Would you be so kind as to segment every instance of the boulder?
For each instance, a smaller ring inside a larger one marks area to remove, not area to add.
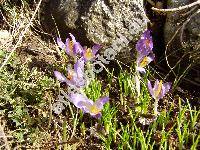
[[[189,60],[191,63],[195,64],[200,65],[200,17],[199,6],[193,6],[193,7],[179,11],[168,13],[167,12],[167,17],[164,30],[165,42],[167,45],[169,42],[175,34],[177,32],[176,36],[175,37],[170,43],[168,48],[168,52],[171,53],[172,51],[176,53],[176,51],[178,55],[174,54],[179,57],[175,60],[179,60],[180,57],[185,54],[188,54]],[[187,5],[195,1],[196,0],[171,0],[168,4],[168,8],[178,8],[178,7]]]
[[[45,4],[44,4],[42,9],[41,16],[42,23],[44,27],[48,33],[54,31],[56,32],[55,22],[62,37],[66,39],[67,33],[73,33],[81,43],[83,45],[90,45],[96,43],[103,45],[105,49],[108,48],[113,48],[117,53],[121,52],[119,58],[123,58],[122,53],[124,57],[130,57],[130,50],[135,48],[134,44],[129,44],[129,42],[136,43],[136,42],[141,34],[147,27],[148,18],[146,17],[144,9],[142,0],[55,0],[46,0]],[[120,59],[126,61],[131,59]]]
[[[188,74],[185,78],[184,78],[186,82],[193,86],[197,86],[199,89],[200,83],[200,48],[200,17],[199,6],[194,6],[180,11],[179,11],[167,13],[166,24],[165,22],[164,32],[164,36],[166,45],[168,45],[167,52],[169,63],[172,68],[176,65],[176,66],[174,70],[176,74],[180,76],[181,75],[185,73],[186,70]],[[197,0],[170,0],[168,4],[168,8],[177,8],[181,6],[184,6],[196,1]],[[184,87],[186,86],[185,82],[182,83],[184,83]]]

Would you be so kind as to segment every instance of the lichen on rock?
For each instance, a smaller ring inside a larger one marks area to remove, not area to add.
[[[56,2],[53,0],[49,0],[46,5],[43,14],[47,10],[45,17],[50,14],[54,17],[58,25],[61,34],[66,34],[65,32],[71,32],[75,34],[80,40],[83,45],[87,45],[89,41],[89,43],[97,43],[103,45],[104,47],[108,47],[119,38],[119,34],[123,36],[129,41],[135,43],[140,35],[147,27],[148,18],[146,17],[145,12],[143,6],[143,1],[139,0],[86,0],[88,1],[82,0],[61,0]],[[117,51],[127,52],[134,48],[128,45],[124,46],[119,44]],[[48,29],[50,24],[49,21],[51,18],[49,16],[48,23],[44,23]],[[67,30],[64,32],[62,31],[62,29]],[[52,29],[48,30],[52,32]],[[52,28],[53,24],[50,28]]]

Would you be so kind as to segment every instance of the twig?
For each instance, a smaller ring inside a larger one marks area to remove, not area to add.
[[[7,138],[5,134],[2,126],[0,126],[0,131],[2,135],[5,145],[6,150],[10,150],[10,149]]]
[[[167,44],[166,46],[165,55],[166,62],[168,66],[174,75],[176,76],[176,73],[173,71],[174,67],[171,67],[169,63],[167,54],[168,48],[170,44],[174,39],[180,30],[182,26],[180,27],[179,27],[170,40]]]
[[[0,10],[1,16],[2,16],[4,21],[11,27],[15,27],[9,23],[4,15],[3,16],[2,10]]]
[[[9,55],[3,63],[0,68],[0,72],[9,60],[13,54],[14,52],[18,47],[21,43],[23,38],[31,25],[40,7],[42,0],[40,0],[37,6],[35,11],[34,12],[33,16],[32,16],[30,21],[24,30],[20,36],[19,34],[19,39],[15,46],[14,47]]]
[[[179,15],[182,17],[184,17],[192,13],[193,11],[194,13],[194,9],[195,11],[198,7],[199,6],[195,6],[190,10],[185,13]]]
[[[152,10],[159,12],[166,12],[164,13],[171,12],[180,11],[186,9],[188,9],[194,6],[199,5],[200,5],[200,0],[197,0],[197,1],[187,5],[178,7],[178,8],[164,9],[160,9],[153,7],[152,6]]]

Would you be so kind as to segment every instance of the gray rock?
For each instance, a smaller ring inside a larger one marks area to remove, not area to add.
[[[56,25],[50,23],[51,18],[49,14],[51,14],[55,19],[61,34],[74,33],[78,40],[80,40],[83,45],[88,45],[88,43],[98,43],[103,45],[107,48],[112,47],[114,42],[116,52],[121,51],[126,57],[130,57],[128,52],[135,46],[128,43],[131,41],[135,43],[140,35],[147,27],[148,18],[146,17],[145,12],[143,8],[143,0],[55,0],[49,0],[45,6],[42,11],[43,11],[46,21],[44,24],[47,29],[50,25],[50,32]],[[123,40],[120,44],[119,40],[123,37]]]
[[[195,64],[200,64],[200,13],[196,14],[199,9],[199,7],[194,8],[193,6],[191,9],[186,9],[182,11],[179,11],[171,13],[167,13],[167,17],[165,26],[164,30],[165,34],[164,33],[166,45],[171,39],[178,30],[185,22],[189,17],[190,19],[182,30],[180,30],[172,42],[170,43],[169,48],[169,53],[179,50],[177,57],[178,55],[177,60],[184,54],[188,53],[189,55],[190,62],[194,63]],[[168,8],[175,8],[189,4],[193,1],[190,0],[171,0],[168,4]],[[177,62],[176,60],[175,63]]]

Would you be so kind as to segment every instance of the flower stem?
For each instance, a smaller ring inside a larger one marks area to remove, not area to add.
[[[137,70],[135,77],[135,83],[137,95],[137,99],[136,103],[139,103],[140,91],[140,75],[138,71]]]
[[[154,106],[154,115],[156,115],[157,117],[158,113],[158,109],[157,111],[158,103],[158,99],[155,99]]]

